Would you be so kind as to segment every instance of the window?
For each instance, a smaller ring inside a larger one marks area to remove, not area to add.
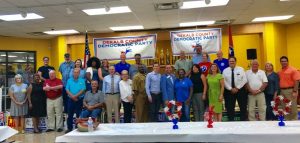
[[[13,84],[14,84],[14,76],[17,74],[21,74],[23,77],[23,82],[27,84],[31,83],[32,81],[33,74],[35,73],[36,65],[36,52],[32,51],[0,51],[0,87],[2,87],[2,96],[3,94],[2,103],[2,110],[5,111],[10,105],[10,99],[11,98],[7,97],[8,92],[8,88]]]

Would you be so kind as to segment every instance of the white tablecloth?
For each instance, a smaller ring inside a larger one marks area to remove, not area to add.
[[[96,131],[90,132],[79,132],[76,130],[62,136],[56,138],[56,142],[240,142],[255,143],[259,142],[264,143],[300,143],[300,121],[286,121],[286,127],[279,127],[278,122],[268,121],[261,121],[259,122],[214,122],[214,128],[206,128],[207,122],[191,122],[179,123],[179,130],[172,130],[172,123],[142,123],[120,124],[100,124]]]
[[[19,132],[7,126],[0,126],[0,142],[1,142],[14,135],[18,133]]]

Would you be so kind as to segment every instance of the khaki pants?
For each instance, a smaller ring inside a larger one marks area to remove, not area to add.
[[[106,94],[105,105],[106,103],[107,117],[108,123],[113,123],[112,116],[112,112],[113,114],[112,110],[114,110],[115,119],[115,123],[120,123],[119,112],[120,95],[121,94],[116,94],[110,95],[112,94]]]
[[[290,89],[281,89],[281,93],[283,96],[291,101],[292,101],[291,110],[291,112],[287,115],[285,117],[286,120],[298,120],[297,101],[297,97],[293,97],[292,93],[293,89],[292,88]]]
[[[62,96],[59,97],[53,100],[47,98],[47,109],[48,125],[48,129],[55,129],[55,126],[57,130],[58,129],[60,128],[63,129],[63,100]],[[56,123],[56,127],[55,124],[55,122]],[[56,118],[56,122],[55,121]]]
[[[138,94],[135,98],[135,106],[136,116],[137,114],[136,118],[136,122],[138,123],[143,122],[148,122],[149,120],[148,113],[149,115],[149,104],[147,95],[143,94]]]
[[[256,121],[255,112],[256,104],[257,104],[259,116],[259,120],[263,121],[266,120],[266,105],[265,96],[263,92],[261,93],[260,93],[254,96],[249,94],[248,99],[249,113],[248,117],[250,121]]]

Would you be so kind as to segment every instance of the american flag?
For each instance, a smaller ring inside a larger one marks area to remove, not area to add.
[[[232,37],[231,27],[232,26],[228,25],[228,29],[229,43],[229,52],[228,56],[230,57],[234,56],[234,49]]]
[[[86,65],[86,64],[90,57],[90,53],[88,39],[88,35],[86,31],[85,42],[85,49],[84,54],[85,52],[84,57],[84,61],[83,66],[85,69]]]

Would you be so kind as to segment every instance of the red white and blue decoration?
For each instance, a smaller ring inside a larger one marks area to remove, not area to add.
[[[232,36],[231,25],[228,25],[228,30],[229,44],[229,48],[228,57],[233,57],[234,55],[234,49]]]
[[[89,48],[88,35],[87,31],[86,30],[85,41],[85,46],[84,55],[84,59],[83,68],[88,67],[86,65],[88,60],[89,60],[91,55],[90,52]]]
[[[164,111],[170,121],[172,121],[174,125],[173,124],[173,129],[179,129],[178,124],[177,126],[178,121],[180,118],[182,114],[181,110],[182,108],[182,103],[180,102],[175,102],[174,100],[170,100],[172,101],[169,101],[167,105],[164,109]],[[175,110],[173,114],[172,112],[174,108],[175,106]]]
[[[278,124],[280,126],[285,126],[284,119],[284,115],[290,114],[289,113],[291,109],[291,101],[283,96],[282,95],[278,95],[272,102],[271,100],[271,107],[272,105],[274,115],[278,116],[278,117],[280,121]],[[283,106],[282,109],[280,109],[278,108],[280,104],[282,104],[283,102]]]
[[[208,122],[207,128],[213,128],[213,120],[214,110],[214,106],[210,106],[207,113],[205,114],[205,118]]]
[[[4,126],[5,124],[5,117],[3,112],[0,112],[0,126]]]

